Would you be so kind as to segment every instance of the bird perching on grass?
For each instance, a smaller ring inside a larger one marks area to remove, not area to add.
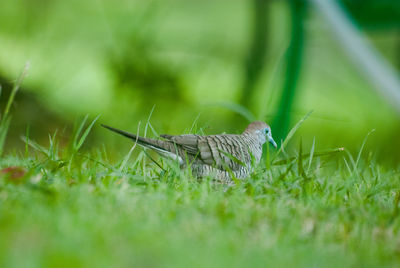
[[[242,134],[231,134],[209,135],[205,136],[192,134],[178,135],[160,135],[161,139],[155,139],[142,137],[109,126],[103,125],[102,126],[112,131],[129,138],[146,148],[152,149],[162,156],[178,161],[182,168],[189,164],[193,174],[198,177],[203,177],[209,175],[214,175],[216,179],[229,182],[232,178],[232,175],[239,179],[247,177],[254,168],[252,165],[259,163],[262,155],[262,147],[268,140],[276,149],[277,145],[272,136],[270,127],[264,122],[257,121],[249,124]]]

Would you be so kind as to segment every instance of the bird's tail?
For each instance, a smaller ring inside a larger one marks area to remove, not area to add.
[[[145,138],[139,136],[122,130],[118,129],[102,124],[101,125],[101,126],[112,131],[128,138],[132,140],[145,147],[158,147],[156,140]]]
[[[131,133],[118,129],[102,124],[101,125],[101,126],[114,132],[131,139],[136,141],[136,140],[140,141],[139,140],[141,137]]]
[[[173,143],[169,141],[162,141],[160,140],[141,137],[137,135],[118,129],[102,124],[101,125],[101,126],[112,131],[128,138],[136,142],[140,145],[154,150],[161,154],[168,154],[176,151],[176,149]]]

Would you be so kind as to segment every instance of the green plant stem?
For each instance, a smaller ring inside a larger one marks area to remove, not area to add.
[[[21,84],[25,77],[28,71],[29,67],[29,63],[26,63],[25,67],[24,68],[13,87],[7,103],[4,111],[3,118],[5,118],[8,116],[9,112],[9,111],[14,100],[16,94],[19,89]]]
[[[306,2],[299,0],[290,0],[291,20],[291,39],[287,55],[287,64],[282,95],[278,109],[277,115],[272,125],[276,135],[277,140],[283,139],[286,135],[288,131],[290,122],[290,115],[295,97],[295,92],[297,88],[300,71],[302,63],[304,40],[304,19],[306,15]]]

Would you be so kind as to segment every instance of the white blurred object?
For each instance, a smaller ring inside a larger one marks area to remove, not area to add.
[[[370,43],[366,37],[355,27],[343,10],[339,6],[337,1],[325,0],[310,0],[321,14],[324,19],[329,23],[337,38],[344,50],[366,78],[373,84],[379,94],[383,96],[384,99],[394,107],[398,114],[400,114],[400,82],[399,77],[396,71],[380,54]]]

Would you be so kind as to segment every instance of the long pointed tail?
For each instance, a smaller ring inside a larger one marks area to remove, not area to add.
[[[179,160],[179,161],[182,165],[183,161],[182,159],[178,154],[177,149],[174,143],[170,141],[164,141],[155,139],[145,138],[139,136],[125,131],[121,130],[102,124],[101,125],[101,126],[112,131],[128,138],[136,142],[140,145],[151,149],[154,150],[163,156],[170,158]]]
[[[174,147],[171,142],[167,141],[163,141],[155,139],[141,137],[137,135],[118,129],[102,124],[101,125],[101,126],[121,135],[126,137],[132,140],[142,146],[156,150],[170,151],[175,148]]]
[[[114,132],[131,139],[136,141],[137,140],[141,140],[141,137],[138,136],[134,134],[118,129],[102,124],[101,125],[101,126]]]

